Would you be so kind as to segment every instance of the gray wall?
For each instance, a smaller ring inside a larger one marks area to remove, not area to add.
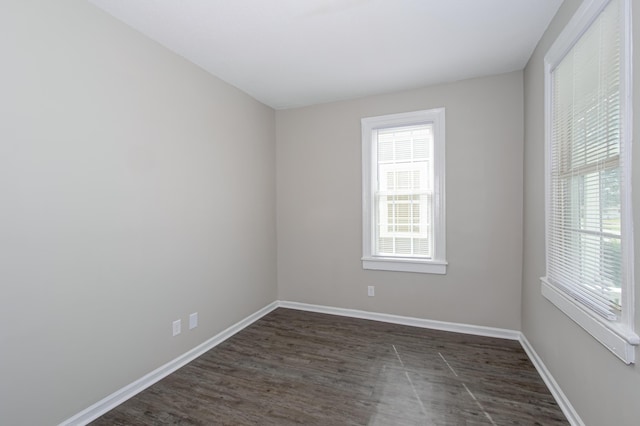
[[[545,275],[544,220],[544,159],[543,58],[547,50],[580,4],[579,0],[566,0],[530,60],[525,70],[525,127],[524,246],[522,324],[524,333],[587,425],[636,425],[640,416],[640,368],[636,366],[627,366],[541,296],[539,278]],[[633,155],[633,188],[636,256],[635,260],[636,284],[640,273],[640,190],[640,150],[637,143]],[[634,107],[636,111],[640,110],[640,52],[638,48],[640,44],[640,1],[633,0],[635,36]],[[636,330],[640,330],[640,289],[636,288]],[[639,116],[636,112],[634,124],[636,136],[640,127]],[[636,359],[640,362],[640,353],[636,348]]]
[[[630,424],[640,418],[640,369],[625,365],[540,296],[539,277],[544,274],[543,54],[578,6],[579,0],[566,0],[523,74],[518,72],[363,99],[276,112],[171,53],[82,1],[4,0],[0,12],[0,290],[0,424],[56,424],[188,350],[275,299],[295,301],[511,329],[522,329],[587,424]],[[360,117],[442,107],[447,108],[447,236],[449,271],[446,276],[361,270],[361,198]],[[640,149],[634,151],[634,222],[640,224]],[[186,330],[187,315],[198,310],[201,325],[193,331]],[[171,338],[171,321],[183,319],[183,334]],[[376,297],[366,297],[366,286],[376,285]],[[640,85],[636,84],[634,106],[639,109]]]
[[[522,71],[507,74],[446,84],[400,93],[276,112],[277,124],[277,161],[278,287],[279,299],[430,319],[513,329],[520,329],[520,313],[522,229],[523,83]],[[446,201],[448,274],[444,276],[409,273],[363,270],[361,266],[362,247],[361,210],[361,149],[360,118],[425,109],[446,107]],[[376,297],[367,297],[367,285],[376,286]]]
[[[275,112],[208,74],[83,1],[3,0],[0,9],[0,244],[0,423],[4,425],[35,425],[56,424],[188,350],[276,299],[275,212]],[[186,330],[187,315],[198,311],[201,325],[193,331]],[[171,321],[180,318],[183,322],[183,334],[171,337]]]

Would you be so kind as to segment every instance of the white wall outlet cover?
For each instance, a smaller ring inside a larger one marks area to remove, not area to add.
[[[198,323],[198,313],[196,312],[189,315],[189,329],[192,329],[197,327]]]
[[[372,297],[375,296],[375,287],[373,286],[368,286],[368,296]]]
[[[175,336],[181,333],[181,320],[179,319],[173,322],[173,336]]]

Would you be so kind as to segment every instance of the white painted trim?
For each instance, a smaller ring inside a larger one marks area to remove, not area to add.
[[[137,380],[122,388],[68,419],[62,422],[59,426],[85,425],[99,417],[142,391],[195,359],[253,323],[274,310],[279,306],[277,301],[268,305],[217,334],[208,340]]]
[[[464,324],[438,321],[356,310],[286,301],[278,301],[278,307],[350,317],[385,322],[431,329],[490,337],[518,340],[529,358],[546,385],[567,419],[572,426],[586,426],[558,384],[524,335],[521,331]]]
[[[363,269],[421,273],[446,274],[447,267],[446,256],[446,242],[445,163],[445,107],[426,110],[361,118],[362,153],[362,215],[363,237],[362,244],[363,248],[362,265]],[[390,127],[414,125],[432,122],[434,134],[434,191],[433,228],[434,252],[431,259],[426,259],[398,257],[388,258],[375,256],[374,239],[375,189],[377,185],[377,152],[374,148],[373,134],[376,130]]]
[[[541,278],[541,285],[542,295],[557,307],[564,313],[624,362],[630,364],[635,362],[635,345],[640,344],[640,337],[624,324],[617,322],[608,321],[586,309],[577,301],[572,298],[567,294],[548,282],[547,278]]]
[[[622,223],[626,224],[622,243],[623,263],[625,269],[623,273],[626,277],[626,284],[623,289],[623,302],[622,323],[627,325],[633,332],[635,323],[635,279],[634,264],[635,260],[634,243],[633,202],[632,198],[633,150],[633,123],[634,119],[633,108],[633,41],[632,6],[631,1],[623,0],[623,25],[625,32],[623,43],[622,68],[623,75],[621,79],[624,96],[622,104],[625,114],[622,130],[626,148],[622,154],[621,161],[626,172],[622,178],[621,196],[623,197],[622,203],[625,207],[621,212]]]
[[[376,270],[396,271],[403,272],[425,273],[445,275],[447,271],[447,262],[426,260],[417,260],[398,258],[388,258],[372,257],[370,258],[362,258],[362,265],[363,269]]]
[[[585,0],[574,14],[572,18],[552,45],[547,52],[545,56],[545,62],[552,63],[554,68],[560,62],[576,43],[578,40],[587,30],[611,0]]]
[[[332,307],[295,302],[285,301],[278,301],[278,307],[328,314],[391,323],[444,331],[513,340],[520,340],[520,331],[497,328],[465,324],[432,320],[365,311]]]
[[[550,262],[551,251],[550,246],[551,201],[551,178],[552,112],[553,98],[552,72],[584,34],[610,2],[619,1],[623,10],[620,23],[625,32],[622,38],[621,67],[620,83],[623,96],[621,104],[623,116],[621,166],[624,171],[621,182],[622,205],[621,216],[623,226],[622,235],[623,270],[622,291],[622,314],[619,321],[606,321],[596,315],[597,309],[591,310],[588,305],[572,298],[560,290],[545,277],[541,278],[541,294],[624,362],[628,364],[635,362],[635,345],[640,344],[640,337],[634,332],[635,320],[635,298],[633,230],[631,187],[633,115],[632,66],[632,17],[630,0],[585,0],[547,52],[544,59],[545,124],[545,252],[547,269]]]
[[[520,333],[520,342],[524,350],[545,383],[569,422],[573,426],[586,426],[562,390],[531,345],[524,334]]]
[[[431,320],[387,314],[286,301],[275,301],[221,332],[205,342],[108,396],[82,411],[62,422],[59,426],[70,426],[85,425],[99,417],[213,348],[256,321],[279,307],[349,317],[371,320],[437,330],[513,340],[518,340],[572,426],[584,426],[584,424],[555,380],[526,338],[521,332],[514,330]]]

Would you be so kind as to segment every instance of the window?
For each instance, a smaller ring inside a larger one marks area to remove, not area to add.
[[[630,188],[631,144],[630,13],[628,0],[587,0],[545,56],[546,126],[546,202],[547,274],[542,279],[542,294],[625,362],[634,363],[634,346],[640,342],[633,330],[633,259]]]
[[[446,274],[445,249],[444,182],[444,108],[430,110],[365,118],[362,119],[363,187],[363,268],[367,269]]]

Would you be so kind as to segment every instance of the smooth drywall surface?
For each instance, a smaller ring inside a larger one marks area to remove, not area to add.
[[[303,108],[277,111],[277,163],[278,283],[279,299],[422,318],[512,329],[520,329],[522,225],[523,88],[521,71],[497,76],[469,80],[405,92]],[[446,107],[446,227],[448,274],[442,275],[363,270],[361,264],[362,248],[361,117]],[[375,285],[375,297],[367,297],[367,286]]]
[[[640,369],[636,366],[627,366],[549,302],[541,296],[540,277],[545,275],[544,204],[544,77],[543,63],[544,55],[581,3],[576,0],[566,0],[536,49],[525,71],[525,178],[524,247],[522,324],[524,333],[586,425],[637,425],[640,418]],[[640,272],[640,229],[640,150],[636,142],[633,154],[633,188],[636,256],[635,260],[636,282]],[[634,70],[635,87],[633,101],[635,111],[640,110],[640,71],[639,52],[640,40],[640,1],[634,1]],[[636,288],[636,330],[640,330],[640,309],[639,298],[640,288]],[[634,126],[636,134],[640,128],[639,114],[635,114]],[[640,361],[640,354],[636,349],[636,359]]]
[[[55,425],[190,349],[276,299],[275,212],[275,112],[163,48],[86,2],[74,0],[4,0],[0,7],[0,345],[0,425]],[[188,331],[188,314],[199,312],[199,327]],[[182,319],[182,334],[172,338],[172,321]]]

